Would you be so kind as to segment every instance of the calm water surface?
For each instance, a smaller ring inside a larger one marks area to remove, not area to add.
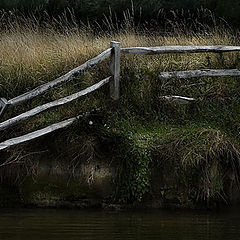
[[[240,209],[225,210],[217,213],[209,212],[168,211],[130,212],[114,212],[92,211],[70,210],[25,210],[19,209],[17,210],[0,210],[0,240],[40,240],[38,239],[50,240],[54,239],[61,240],[73,240],[77,239],[81,240],[112,239],[140,239],[187,240],[213,239],[220,240],[240,240]]]

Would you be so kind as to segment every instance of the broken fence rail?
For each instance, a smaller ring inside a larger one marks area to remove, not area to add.
[[[240,76],[240,71],[237,69],[203,69],[201,70],[196,70],[182,71],[164,72],[160,73],[159,76],[160,79],[169,79],[173,78],[182,79],[192,78],[199,77],[214,77],[233,76]]]

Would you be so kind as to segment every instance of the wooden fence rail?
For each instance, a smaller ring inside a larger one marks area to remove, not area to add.
[[[127,48],[123,48],[121,49],[121,53],[138,54],[148,55],[161,54],[170,54],[177,53],[175,54],[186,53],[220,53],[229,52],[240,51],[240,46],[162,46],[160,47],[139,47]]]
[[[7,140],[1,143],[0,144],[0,150],[3,150],[12,146],[16,145],[32,140],[50,133],[59,129],[65,128],[65,127],[69,126],[79,119],[80,116],[79,116],[72,118],[52,125],[51,125],[47,127],[30,133],[25,135]]]
[[[236,69],[222,69],[224,70],[218,69],[203,69],[201,70],[196,70],[182,71],[164,72],[160,73],[159,76],[160,79],[167,79],[174,78],[183,79],[199,77],[211,77],[230,76],[240,76],[240,71]]]
[[[71,80],[105,60],[106,58],[110,57],[110,70],[111,76],[83,90],[68,96],[39,106],[17,116],[0,123],[0,131],[4,130],[17,124],[42,112],[50,109],[73,101],[80,97],[95,91],[108,83],[110,84],[110,96],[112,100],[118,100],[120,96],[119,88],[120,76],[120,54],[141,54],[145,55],[164,54],[202,53],[219,53],[240,51],[240,46],[172,46],[148,47],[120,48],[120,42],[111,42],[110,48],[106,50],[97,56],[51,82],[46,83],[28,92],[9,100],[0,97],[0,116],[10,105],[14,106],[23,102],[31,99],[51,89],[61,85]],[[240,71],[237,69],[203,69],[199,70],[178,71],[170,72],[163,72],[159,74],[159,79],[164,79],[177,78],[181,79],[199,77],[239,76],[240,76]],[[0,150],[6,149],[12,146],[32,140],[62,128],[69,126],[83,116],[81,115],[49,126],[31,133],[15,138],[10,139],[0,143]],[[181,104],[190,104],[196,101],[195,98],[178,96],[163,96],[162,98],[171,102],[177,102]]]

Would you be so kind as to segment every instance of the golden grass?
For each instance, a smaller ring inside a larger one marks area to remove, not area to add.
[[[143,31],[141,34],[132,28],[127,29],[115,34],[94,35],[92,29],[74,29],[67,28],[63,31],[57,30],[50,25],[45,29],[31,23],[30,24],[11,26],[0,34],[0,97],[4,97],[8,99],[15,97],[45,82],[53,80],[59,76],[78,66],[108,48],[112,40],[121,42],[121,47],[148,46],[175,45],[240,45],[239,38],[226,30],[212,30],[214,31],[198,34],[190,33],[186,35],[178,32],[167,34]],[[144,81],[148,74],[156,74],[160,71],[166,71],[192,69],[198,69],[210,67],[217,68],[222,64],[217,54],[194,54],[180,55],[172,54],[170,55],[144,56],[137,56],[123,55],[121,59],[121,68],[123,80],[129,81],[128,76],[129,72],[141,78],[141,83],[136,89],[142,93],[134,92],[127,92],[135,97],[137,101],[143,100],[147,102],[146,95],[150,92],[152,87],[150,82]],[[74,82],[55,91],[51,91],[47,96],[45,100],[41,98],[34,100],[32,105],[22,106],[21,111],[48,101],[54,99],[67,95],[101,80],[109,75],[108,60],[101,65],[78,79]],[[76,112],[87,110],[92,107],[100,106],[103,102],[97,98],[88,97],[81,100],[81,107],[79,103],[77,108],[74,102],[69,109],[64,108],[60,108],[60,111],[54,111],[41,116],[39,121],[44,125],[52,119],[55,121],[71,115],[76,115]],[[228,53],[224,55],[225,57],[225,67],[237,67],[238,54],[234,53]],[[14,114],[11,113],[4,116],[7,118],[12,115],[17,115],[14,109]],[[30,121],[31,125],[35,125],[35,121]],[[167,82],[165,86],[170,85]],[[173,83],[170,83],[174,88]]]
[[[61,33],[52,29],[48,29],[45,31],[29,27],[24,29],[18,27],[16,30],[12,29],[9,31],[1,34],[0,39],[0,83],[4,85],[0,91],[1,95],[14,95],[15,91],[8,93],[7,88],[13,85],[17,88],[19,81],[26,86],[38,85],[42,82],[48,81],[64,73],[77,66],[108,48],[111,40],[115,40],[120,41],[122,47],[133,46],[149,46],[172,45],[237,45],[239,40],[227,32],[220,31],[202,35],[195,35],[187,36],[176,34],[174,36],[158,34],[158,33],[151,34],[147,33],[141,35],[132,31],[125,32],[110,36],[95,36],[89,32],[82,30],[68,31]],[[192,53],[192,55],[166,56],[162,56],[148,57],[144,56],[124,57],[123,66],[129,64],[133,67],[139,68],[143,67],[153,71],[160,68],[164,70],[170,70],[176,68],[190,69],[198,67],[206,63],[206,54],[197,55]],[[16,89],[16,94],[20,93]]]

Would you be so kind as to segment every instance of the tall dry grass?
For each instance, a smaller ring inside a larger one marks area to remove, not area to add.
[[[0,81],[1,85],[0,92],[2,96],[8,97],[12,97],[20,93],[22,89],[21,84],[26,88],[30,88],[34,86],[53,79],[79,65],[98,54],[109,47],[110,41],[115,40],[121,42],[121,47],[146,46],[179,45],[239,45],[239,39],[226,31],[216,31],[200,35],[199,34],[187,36],[178,34],[171,35],[145,32],[141,34],[129,30],[118,34],[97,36],[84,30],[67,31],[63,33],[53,29],[39,30],[30,26],[27,28],[17,28],[11,27],[8,31],[1,34],[0,39],[0,50],[1,54],[0,59]],[[136,68],[147,68],[154,72],[156,68],[165,70],[195,68],[203,67],[207,63],[206,58],[206,54],[193,54],[191,55],[168,55],[151,57],[141,56],[124,56],[122,63],[123,68],[127,65]],[[230,60],[231,54],[227,55],[226,63],[231,65],[235,59]],[[213,60],[211,64],[216,66],[217,55],[212,55]],[[131,60],[136,58],[136,62]]]
[[[112,40],[119,41],[122,47],[147,46],[178,45],[240,45],[238,34],[234,34],[229,30],[215,28],[211,30],[201,31],[198,33],[190,32],[186,34],[182,32],[177,22],[174,32],[170,33],[156,32],[151,32],[145,29],[136,29],[130,13],[128,18],[126,17],[124,27],[115,32],[111,30],[115,28],[109,20],[109,31],[98,34],[89,26],[84,25],[81,27],[68,24],[62,20],[52,23],[45,23],[44,27],[35,19],[20,19],[9,20],[0,35],[0,96],[9,99],[15,97],[44,83],[53,80],[59,76],[78,66],[108,48]],[[123,86],[124,82],[131,81],[131,76],[140,79],[139,84],[136,88],[122,88],[122,94],[126,96],[131,96],[131,102],[139,102],[139,105],[146,103],[151,96],[150,92],[154,84],[159,86],[157,78],[153,78],[161,71],[165,71],[223,67],[227,68],[239,66],[238,60],[239,55],[235,53],[229,53],[224,55],[224,62],[220,59],[218,54],[198,54],[178,55],[174,54],[151,56],[131,56],[123,55],[121,59],[121,70]],[[16,115],[18,110],[23,111],[44,102],[47,102],[67,95],[101,80],[109,75],[109,66],[108,61],[104,61],[100,66],[62,87],[48,93],[16,109],[9,109],[4,118]],[[107,97],[108,92],[106,89],[105,94],[100,93],[83,99],[70,104],[68,108],[60,108],[54,111],[44,114],[37,118],[39,122],[43,125],[49,122],[58,120],[74,115],[80,111],[85,111],[95,107],[101,106]],[[176,83],[171,81],[162,83],[161,90],[163,94],[174,94]],[[199,91],[186,92],[185,90],[181,93],[192,94],[198,97]],[[36,125],[35,120],[29,122],[31,127]],[[218,91],[219,87],[217,84],[214,89]],[[144,79],[149,79],[150,74],[151,82]],[[26,128],[29,129],[28,123]]]

